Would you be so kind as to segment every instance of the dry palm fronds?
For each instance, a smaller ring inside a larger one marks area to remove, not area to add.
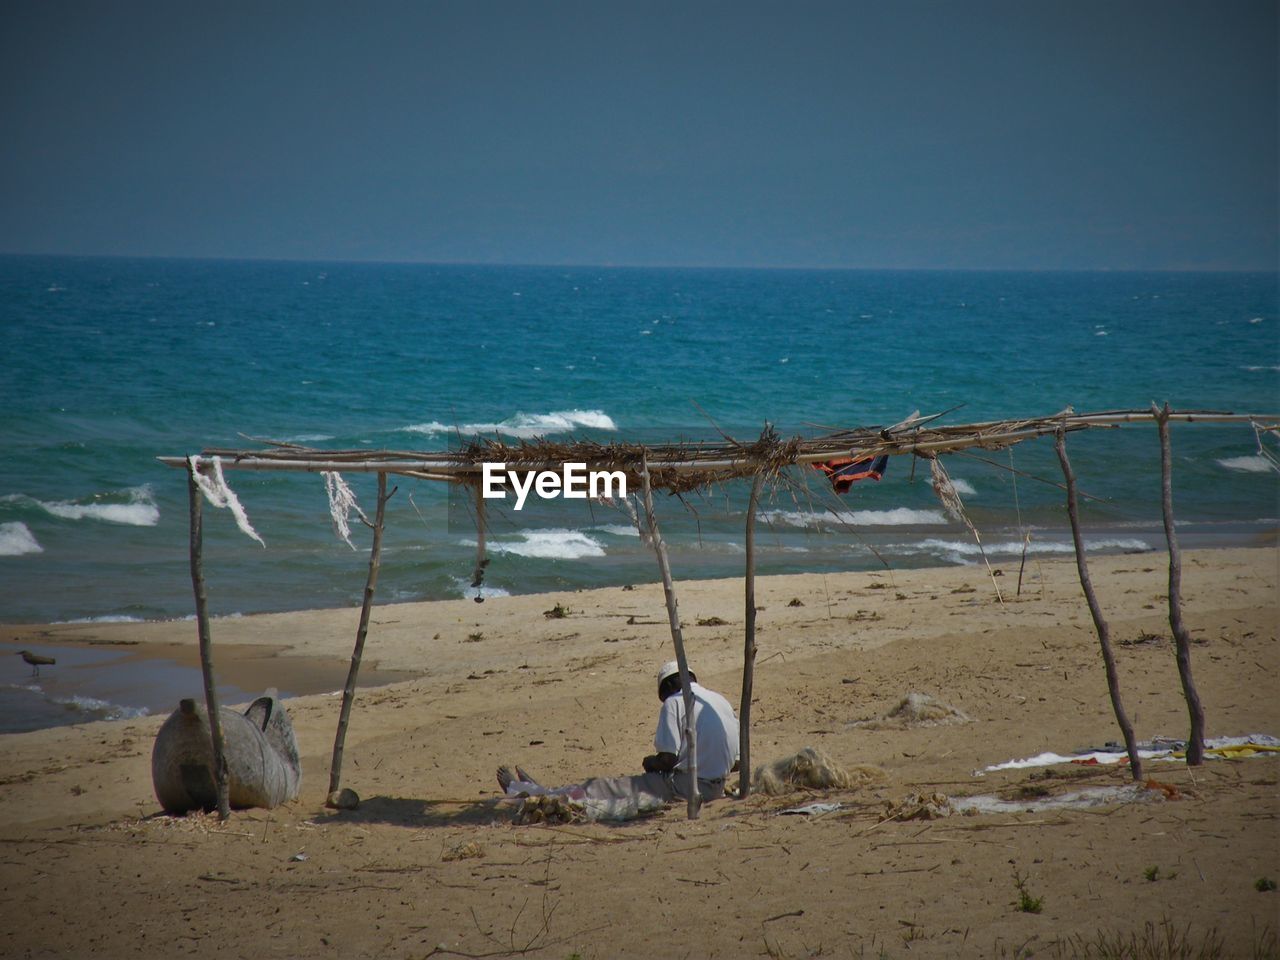
[[[948,797],[939,793],[924,794],[912,793],[897,803],[885,802],[885,819],[901,821],[937,819],[950,816],[954,811]]]
[[[482,858],[486,855],[484,848],[476,841],[466,841],[455,845],[442,853],[441,859],[445,862],[451,862],[465,859]]]
[[[567,797],[556,795],[544,795],[525,798],[516,813],[514,819],[517,824],[531,824],[544,823],[559,824],[586,821],[586,816],[583,807],[570,801]]]

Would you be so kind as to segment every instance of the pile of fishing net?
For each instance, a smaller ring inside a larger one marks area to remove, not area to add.
[[[924,693],[912,691],[904,695],[895,707],[879,718],[856,722],[854,726],[870,729],[900,729],[910,727],[971,722],[971,718],[959,709]]]
[[[859,764],[844,767],[819,748],[807,747],[794,754],[778,759],[757,768],[754,773],[753,782],[755,791],[773,796],[801,789],[822,790],[855,789],[869,783],[883,781],[886,776],[883,770],[873,765]]]

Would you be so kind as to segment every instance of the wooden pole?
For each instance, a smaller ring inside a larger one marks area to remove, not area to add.
[[[739,716],[740,760],[739,783],[739,798],[746,798],[750,793],[750,716],[756,654],[755,564],[754,557],[755,523],[759,496],[763,481],[763,474],[756,474],[753,480],[747,513],[745,535],[746,564],[745,571],[745,637],[742,688]]]
[[[666,546],[661,536],[653,504],[650,474],[646,455],[642,462],[643,499],[647,524],[661,574],[670,627],[680,675],[684,710],[684,740],[688,748],[687,772],[689,777],[690,789],[687,804],[688,819],[698,819],[700,802],[698,783],[696,726],[694,722],[694,701],[673,582],[670,570]]]
[[[1109,628],[1104,618],[1093,588],[1087,566],[1086,553],[1078,517],[1075,477],[1066,453],[1064,431],[1056,433],[1055,446],[1067,487],[1067,507],[1073,538],[1079,579],[1093,619],[1103,657],[1108,688],[1115,716],[1122,733],[1129,757],[1132,776],[1135,781],[1142,781],[1142,765],[1135,736],[1122,702],[1116,665],[1110,643]]]
[[[475,603],[484,603],[482,592],[485,570],[487,566],[486,551],[486,537],[487,527],[485,507],[485,500],[481,486],[477,484],[474,488],[477,536],[477,558],[471,586],[477,590],[475,598]]]
[[[1181,573],[1180,552],[1174,524],[1171,482],[1171,445],[1168,427],[1170,411],[1167,402],[1162,411],[1154,408],[1161,447],[1162,483],[1162,511],[1169,556],[1168,590],[1169,620],[1175,643],[1177,664],[1190,719],[1190,730],[1187,746],[1187,766],[1197,766],[1203,763],[1204,739],[1204,711],[1193,679],[1190,652],[1191,639],[1182,617],[1180,589]]]
[[[331,763],[329,786],[329,795],[339,790],[345,740],[358,677],[379,570],[381,542],[384,528],[385,506],[388,499],[386,473],[378,473],[377,504],[367,579],[357,633],[348,675],[344,689]]]
[[[202,494],[196,482],[194,465],[189,465],[188,478],[190,509],[190,565],[195,601],[200,657],[207,713],[210,729],[219,820],[225,821],[230,817],[229,796],[229,774],[212,657],[212,643],[202,559]]]

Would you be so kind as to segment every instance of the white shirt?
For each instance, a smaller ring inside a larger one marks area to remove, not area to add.
[[[739,755],[739,732],[738,721],[731,705],[721,694],[703,687],[696,682],[691,682],[691,689],[694,699],[694,721],[696,730],[698,770],[699,779],[722,779],[730,772]],[[675,754],[677,758],[676,769],[686,769],[688,757],[687,745],[683,741],[684,702],[682,692],[677,692],[663,701],[654,741],[657,752]]]

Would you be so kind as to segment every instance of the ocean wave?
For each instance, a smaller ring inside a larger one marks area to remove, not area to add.
[[[902,507],[886,510],[873,510],[814,513],[799,511],[765,511],[760,514],[761,519],[771,523],[804,528],[813,527],[817,528],[842,525],[859,526],[945,525],[948,521],[942,512],[934,510],[923,510]]]
[[[745,547],[741,544],[731,541],[701,540],[689,545],[689,548],[700,550],[705,552],[735,555],[745,555]]]
[[[452,578],[455,591],[461,596],[467,599],[474,599],[479,595],[486,599],[509,597],[511,592],[504,588],[491,586],[487,584],[478,589],[472,586],[471,578],[459,577]]]
[[[594,531],[624,537],[639,537],[641,532],[635,527],[630,525],[614,524],[609,524],[605,525],[598,525],[591,528]]]
[[[84,617],[59,621],[54,621],[55,623],[76,624],[99,623],[140,623],[145,622],[144,618],[128,615],[99,615],[101,616]],[[194,614],[190,616],[194,618]]]
[[[1280,365],[1246,365],[1239,368],[1248,372],[1260,372],[1264,371],[1271,372],[1280,371]]]
[[[160,513],[149,484],[108,494],[95,495],[90,502],[66,501],[45,501],[22,494],[14,494],[3,497],[0,501],[36,507],[55,517],[68,520],[90,519],[132,526],[154,526],[159,523]]]
[[[1258,473],[1267,473],[1273,469],[1272,463],[1266,458],[1260,455],[1252,455],[1221,459],[1216,461],[1219,465],[1227,469],[1241,472]]]
[[[37,541],[27,526],[21,522],[0,523],[0,557],[7,556],[17,556],[43,552],[43,548]]]
[[[435,421],[405,426],[400,431],[430,435],[453,434],[469,435],[482,434],[499,434],[526,439],[545,435],[565,433],[582,428],[610,431],[617,431],[617,425],[607,414],[599,410],[570,410],[539,414],[527,414],[520,412],[502,422],[449,425]]]
[[[553,528],[520,532],[519,542],[489,541],[488,546],[489,552],[533,558],[569,560],[605,556],[605,550],[600,542],[583,531],[566,529]],[[475,540],[461,542],[466,546],[475,546]]]
[[[149,709],[145,707],[131,707],[88,696],[72,695],[63,697],[53,696],[45,689],[37,683],[8,683],[0,685],[0,689],[21,691],[41,697],[47,703],[53,706],[63,708],[66,712],[84,715],[76,722],[89,722],[101,720],[133,719],[149,715]]]
[[[965,479],[952,477],[952,483],[955,490],[960,494],[966,496],[976,496],[976,491],[972,485]]]
[[[1023,549],[1023,541],[1009,541],[983,544],[982,549],[974,541],[926,539],[916,543],[891,544],[887,549],[896,553],[938,555],[957,560],[981,556],[984,549],[987,555],[1020,556]],[[1087,551],[1112,550],[1141,551],[1145,552],[1154,549],[1146,541],[1133,538],[1116,538],[1085,541]],[[1026,546],[1028,555],[1058,555],[1075,553],[1071,542],[1033,541]]]
[[[131,707],[117,704],[91,697],[75,695],[65,698],[49,697],[50,702],[60,705],[71,711],[86,713],[89,720],[106,720],[133,719],[149,715],[149,710],[145,707]]]

